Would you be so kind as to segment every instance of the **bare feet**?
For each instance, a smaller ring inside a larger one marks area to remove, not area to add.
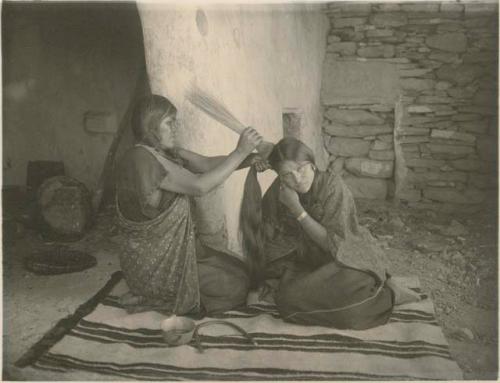
[[[391,278],[389,278],[386,283],[393,291],[395,295],[395,305],[399,305],[407,303],[416,302],[421,300],[420,295],[412,290],[408,288],[402,286],[396,282]]]
[[[126,293],[120,297],[120,303],[124,306],[128,306],[137,305],[143,303],[145,299],[141,296],[137,296],[131,293],[132,292],[128,292]]]

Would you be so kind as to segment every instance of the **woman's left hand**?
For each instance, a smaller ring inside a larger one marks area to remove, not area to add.
[[[270,169],[270,166],[268,162],[264,159],[263,159],[261,155],[257,154],[253,154],[253,155],[250,161],[250,165],[255,167],[257,171],[258,172],[262,172],[268,169]]]
[[[289,208],[289,209],[293,213],[291,214],[300,215],[304,209],[303,208],[300,202],[299,197],[297,192],[289,187],[281,183],[280,186],[279,197],[279,201]]]

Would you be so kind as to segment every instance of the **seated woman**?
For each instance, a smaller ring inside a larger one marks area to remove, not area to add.
[[[224,311],[245,304],[249,286],[248,270],[244,262],[235,257],[207,247],[198,242],[192,217],[191,196],[203,196],[225,181],[232,172],[251,158],[250,153],[263,139],[253,128],[247,128],[241,135],[235,150],[226,156],[206,157],[175,146],[176,108],[164,97],[152,94],[137,104],[132,117],[133,132],[138,143],[125,154],[118,167],[116,207],[118,220],[118,227],[123,237],[120,256],[121,267],[130,292],[122,297],[122,303],[132,312],[154,310],[170,314],[200,314],[202,304],[205,311],[209,313]]]
[[[268,159],[269,166],[278,173],[278,177],[266,192],[262,201],[255,170],[251,171],[247,178],[240,220],[245,252],[252,262],[252,279],[254,287],[264,280],[277,281],[274,297],[278,309],[284,320],[299,324],[332,326],[337,328],[364,329],[383,324],[388,320],[394,305],[419,299],[417,294],[396,284],[387,276],[382,253],[367,230],[358,225],[354,200],[350,191],[338,174],[316,170],[313,152],[304,144],[293,138],[284,138],[275,146]]]

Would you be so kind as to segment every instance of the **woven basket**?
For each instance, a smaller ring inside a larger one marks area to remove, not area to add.
[[[85,234],[93,222],[93,218],[90,193],[84,184],[77,180],[66,176],[57,176],[45,180],[38,190],[37,197],[37,204],[39,216],[39,230],[45,240],[54,241],[68,242],[80,240]]]
[[[36,274],[43,275],[49,275],[79,272],[95,266],[97,262],[95,257],[83,252],[74,250],[70,250],[63,248],[53,248],[53,249],[41,252],[28,256],[24,260],[24,264],[26,269]]]

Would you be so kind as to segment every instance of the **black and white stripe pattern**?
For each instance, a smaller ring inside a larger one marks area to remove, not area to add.
[[[296,336],[288,334],[279,334],[257,333],[253,332],[253,338],[257,341],[258,346],[251,345],[243,338],[236,336],[213,336],[205,335],[201,338],[205,349],[215,348],[238,351],[251,350],[274,350],[297,351],[311,353],[355,352],[368,355],[377,354],[400,358],[413,358],[423,356],[432,356],[451,359],[446,346],[421,341],[407,342],[383,341],[369,341],[361,342],[357,339],[335,334],[310,336]],[[141,331],[116,328],[104,324],[82,321],[69,335],[91,341],[103,343],[123,343],[135,348],[166,348],[160,330]],[[190,343],[194,347],[194,340]]]
[[[204,353],[198,353],[194,343],[174,348],[166,347],[159,326],[162,316],[157,313],[126,314],[116,296],[120,292],[115,290],[115,295],[108,296],[91,314],[84,318],[57,344],[40,358],[33,367],[41,372],[68,374],[76,372],[100,377],[104,380],[117,379],[146,380],[398,380],[411,380],[462,379],[461,371],[451,358],[447,344],[434,316],[432,304],[428,299],[397,308],[386,325],[363,331],[339,330],[315,326],[300,326],[282,322],[274,305],[256,304],[225,313],[217,318],[230,321],[245,329],[257,341],[257,345],[250,344],[247,340],[223,326],[206,327],[200,332]]]
[[[337,371],[333,372],[327,371],[296,371],[288,369],[270,368],[260,368],[256,369],[246,368],[231,370],[213,367],[209,368],[182,368],[170,365],[149,363],[135,364],[129,364],[94,362],[92,363],[65,355],[47,354],[37,364],[37,368],[60,371],[62,365],[65,368],[86,370],[90,372],[96,372],[108,375],[137,380],[166,380],[178,381],[187,380],[229,380],[233,381],[242,380],[430,380],[432,379],[406,375],[389,375],[358,373]]]

